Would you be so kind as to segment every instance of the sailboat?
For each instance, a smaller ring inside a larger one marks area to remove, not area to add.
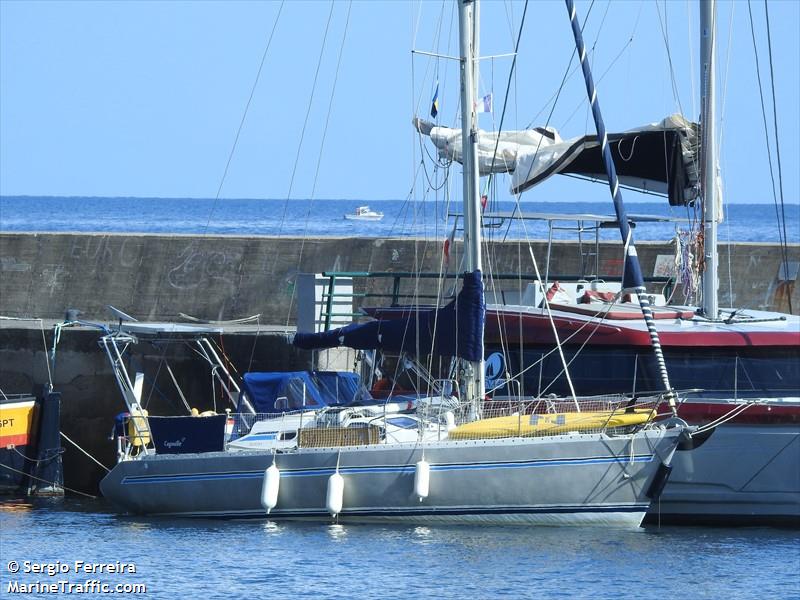
[[[715,1],[700,0],[703,115],[699,125],[679,115],[608,137],[616,166],[620,167],[622,184],[668,196],[670,204],[680,205],[702,199],[705,248],[702,306],[670,305],[657,294],[652,309],[673,387],[688,391],[677,413],[689,423],[700,427],[691,445],[695,450],[676,454],[675,469],[658,506],[660,519],[675,522],[800,524],[800,317],[786,313],[719,307],[717,226],[720,221],[714,105]],[[651,335],[635,302],[625,301],[621,284],[588,280],[569,284],[534,280],[519,301],[487,305],[486,353],[501,364],[495,372],[512,372],[509,378],[530,393],[631,393],[660,387],[661,369],[650,357]],[[604,179],[599,137],[591,136],[564,141],[555,130],[540,128],[522,132],[480,132],[478,159],[482,173],[510,173],[512,193],[518,194],[557,173],[575,174],[592,179]],[[429,137],[442,156],[462,163],[458,131],[419,121],[416,129]],[[516,209],[513,214],[483,213],[484,220],[536,218]],[[616,220],[592,215],[574,215],[575,221],[594,222],[598,228]],[[385,319],[402,310],[378,309],[369,314]],[[562,345],[564,360],[551,353],[554,342]],[[546,215],[539,217],[551,221],[564,216]],[[564,371],[563,362],[570,364],[570,378]]]
[[[458,359],[459,375],[449,389],[458,391],[459,406],[431,403],[416,415],[454,425],[435,440],[391,441],[367,434],[356,444],[337,427],[319,427],[294,447],[253,450],[242,449],[180,454],[161,454],[142,447],[135,453],[127,453],[100,484],[103,494],[117,506],[136,514],[218,517],[256,517],[358,521],[464,522],[613,525],[638,526],[652,500],[658,496],[670,472],[670,461],[687,428],[676,418],[654,420],[655,408],[671,391],[650,399],[597,397],[584,401],[573,397],[570,413],[551,399],[537,399],[496,410],[484,402],[483,343],[485,311],[482,269],[477,162],[475,158],[475,122],[473,70],[476,60],[473,36],[476,1],[459,0],[462,126],[465,156],[472,156],[464,170],[464,210],[468,216],[464,242],[468,249],[460,296],[450,305],[416,316],[413,322],[372,323],[296,338],[297,345],[324,347],[346,344],[357,347],[396,347],[449,353]],[[583,412],[587,422],[575,419],[573,412]],[[503,434],[498,432],[494,419],[502,419]]]

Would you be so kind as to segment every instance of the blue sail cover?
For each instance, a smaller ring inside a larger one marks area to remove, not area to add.
[[[463,286],[456,299],[442,308],[416,312],[399,319],[373,321],[361,324],[353,324],[326,332],[316,333],[296,333],[293,343],[296,347],[308,350],[321,349],[345,346],[356,349],[377,349],[408,353],[419,356],[430,355],[455,356],[473,362],[481,361],[483,354],[483,335],[485,316],[485,305],[481,272],[477,270],[463,275]]]
[[[313,375],[320,392],[324,399],[328,404],[348,404],[357,401],[363,401],[371,399],[367,391],[362,388],[360,378],[358,374],[350,372],[324,371],[315,371]]]
[[[373,400],[368,392],[361,387],[359,375],[355,373],[318,371],[311,373],[304,371],[295,372],[249,372],[244,375],[242,389],[250,401],[256,413],[271,413],[307,409],[318,409],[325,406],[349,404],[355,401],[363,402]],[[240,405],[239,412],[243,412]]]
[[[296,372],[254,372],[246,373],[243,377],[242,391],[246,393],[256,413],[269,413],[298,410],[305,408],[321,408],[326,405],[310,374],[304,370]],[[276,406],[276,401],[285,398],[285,405]]]

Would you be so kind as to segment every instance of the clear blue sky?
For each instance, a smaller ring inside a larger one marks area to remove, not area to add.
[[[0,194],[191,197],[215,197],[278,7],[276,2],[21,2],[1,0],[0,11]],[[291,193],[290,182],[331,3],[327,2],[286,2],[220,196],[234,198],[309,198],[379,199],[403,199],[411,189],[420,146],[410,124],[414,112],[427,116],[436,67],[440,81],[441,123],[455,125],[458,96],[456,63],[410,55],[413,48],[457,55],[457,19],[452,2],[353,2],[315,190],[313,184],[349,3],[335,2],[317,85]],[[680,109],[696,118],[698,110],[697,61],[697,7],[695,2],[598,2],[593,7],[585,34],[590,47],[596,42],[593,60],[597,80],[620,55],[598,86],[608,129],[614,132],[657,120]],[[731,202],[772,202],[747,3],[720,2],[718,19],[720,107],[724,104],[722,164],[726,199]],[[530,3],[505,129],[544,124],[549,110],[547,101],[559,86],[573,46],[566,10],[561,1]],[[786,201],[798,203],[800,168],[800,4],[794,0],[771,0],[769,4]],[[486,1],[482,8],[482,55],[512,50],[522,8],[521,2]],[[565,85],[551,121],[565,139],[593,131],[579,71]],[[561,178],[524,195],[523,200],[607,200],[607,191],[600,186]],[[497,113],[480,117],[485,130],[499,117],[510,60],[500,59],[483,63],[482,92],[494,91]],[[752,2],[764,82],[769,83],[763,1]],[[667,33],[678,95],[673,90],[662,25]],[[590,2],[578,2],[579,12],[585,18]]]

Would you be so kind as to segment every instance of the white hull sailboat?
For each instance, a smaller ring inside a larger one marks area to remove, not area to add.
[[[658,400],[594,398],[586,402],[574,397],[571,412],[546,410],[548,405],[536,399],[524,404],[493,409],[484,403],[483,349],[484,305],[480,226],[480,203],[475,136],[473,65],[477,62],[473,37],[476,1],[459,0],[463,153],[472,157],[464,171],[465,245],[467,249],[462,290],[455,302],[417,318],[413,334],[378,321],[317,334],[297,334],[294,345],[304,348],[325,348],[342,345],[370,349],[395,348],[426,354],[437,352],[458,358],[460,375],[451,388],[461,390],[457,407],[441,401],[436,408],[415,415],[432,423],[447,424],[437,440],[421,435],[413,443],[389,440],[384,416],[354,428],[318,425],[298,430],[297,445],[250,450],[227,447],[223,451],[164,454],[144,443],[120,461],[100,484],[104,496],[131,513],[159,515],[317,519],[334,518],[345,521],[402,520],[416,522],[465,522],[638,526],[653,499],[659,495],[670,473],[670,461],[687,428],[679,419],[654,420]],[[673,399],[669,386],[664,397]]]
[[[270,518],[329,519],[334,516],[343,521],[464,522],[639,526],[663,475],[658,467],[669,462],[681,430],[653,428],[634,435],[578,434],[550,437],[429,443],[380,444],[334,448],[301,448],[294,451],[249,451],[175,455],[150,455],[119,463],[100,485],[105,498],[134,514],[204,517],[264,517],[268,508]],[[268,491],[265,472],[274,465],[279,474],[274,507],[261,501]],[[426,490],[419,489],[420,473],[427,473]]]

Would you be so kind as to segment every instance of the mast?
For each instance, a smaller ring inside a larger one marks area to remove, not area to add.
[[[464,241],[465,255],[464,268],[465,272],[482,271],[480,224],[479,175],[477,165],[477,122],[475,110],[476,61],[474,35],[478,27],[476,22],[477,0],[459,0],[460,68],[461,113],[462,132],[463,182]],[[466,398],[470,401],[479,401],[483,399],[485,390],[484,373],[484,364],[481,351],[481,360],[471,363],[465,375],[466,387]],[[478,338],[483,341],[483,330]]]
[[[701,120],[701,162],[703,209],[704,256],[705,262],[702,278],[702,309],[705,316],[710,319],[716,319],[718,315],[718,270],[717,227],[719,220],[719,202],[716,183],[717,153],[715,126],[715,34],[716,0],[700,0],[701,100],[702,109]]]
[[[472,40],[471,42],[473,50],[473,67],[472,71],[473,83],[473,101],[479,99],[480,57],[480,18],[481,8],[479,0],[477,0],[473,3],[472,16]]]
[[[624,268],[622,282],[623,289],[637,294],[644,321],[647,327],[666,397],[672,410],[676,414],[675,394],[670,383],[659,336],[646,290],[630,226],[623,201],[620,188],[596,89],[587,57],[587,53],[575,6],[573,0],[565,0],[584,78],[587,94],[591,107],[597,133],[597,137],[601,144],[602,157],[624,247]]]

